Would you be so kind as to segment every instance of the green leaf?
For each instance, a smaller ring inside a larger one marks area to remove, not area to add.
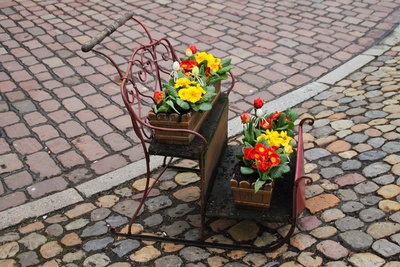
[[[167,89],[168,93],[169,96],[174,98],[178,98],[178,93],[176,89],[172,86],[168,85],[165,85],[166,89]]]
[[[190,103],[190,106],[192,110],[196,112],[200,111],[200,105],[197,105],[193,103]]]
[[[177,105],[183,109],[185,110],[189,110],[190,108],[190,107],[189,103],[186,102],[179,98],[177,98],[176,101]]]
[[[209,110],[213,109],[212,108],[212,105],[209,103],[203,103],[199,105],[199,109],[204,111]]]
[[[253,168],[241,166],[240,169],[241,173],[246,175],[249,174],[253,174],[255,171]]]
[[[170,107],[177,113],[179,114],[181,113],[177,110],[176,109],[173,101],[171,100],[167,100],[165,103]]]
[[[231,63],[231,58],[226,58],[222,60],[221,61],[221,65],[224,67],[226,67],[230,65]]]
[[[224,67],[218,70],[217,73],[221,75],[224,74],[234,68],[233,66],[228,66]]]
[[[267,182],[265,181],[263,181],[259,179],[255,182],[255,188],[254,186],[255,192],[256,194],[260,188]]]
[[[281,165],[280,165],[271,169],[269,174],[272,179],[280,178],[284,175],[283,174],[290,171],[290,167],[285,164]]]
[[[163,105],[158,108],[157,110],[156,106],[154,110],[155,112],[156,113],[167,113],[169,109],[169,106],[167,106]]]

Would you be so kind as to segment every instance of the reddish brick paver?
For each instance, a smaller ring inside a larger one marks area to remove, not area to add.
[[[120,97],[115,70],[105,59],[92,53],[84,53],[80,51],[81,44],[87,41],[128,10],[134,11],[136,17],[145,23],[155,38],[168,36],[179,54],[190,44],[195,43],[199,49],[211,51],[219,57],[230,56],[235,67],[236,85],[230,97],[230,118],[250,109],[255,97],[271,100],[309,83],[315,80],[378,42],[400,21],[400,0],[372,1],[368,0],[339,2],[331,1],[296,1],[290,4],[280,1],[269,0],[256,3],[245,1],[209,1],[204,4],[168,1],[166,5],[153,1],[104,1],[100,5],[85,1],[37,1],[27,0],[22,2],[0,1],[0,38],[2,45],[0,49],[0,165],[0,204],[6,196],[11,201],[5,209],[55,192],[126,165],[143,157],[137,138],[133,136],[129,119]],[[113,58],[124,70],[130,51],[140,42],[145,41],[135,22],[130,21],[97,47]],[[34,193],[26,189],[55,184],[55,189],[43,189]],[[73,177],[63,183],[48,181],[59,181],[60,177]],[[375,135],[370,129],[366,134]]]

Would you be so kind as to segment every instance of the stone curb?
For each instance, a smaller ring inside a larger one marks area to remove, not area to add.
[[[109,190],[119,185],[143,175],[146,173],[145,160],[140,160],[124,167],[77,186],[75,189],[72,188],[43,198],[29,203],[25,204],[0,212],[0,230],[16,225],[26,219],[38,217],[80,202],[84,201],[84,197],[89,197],[100,192]],[[388,50],[394,45],[400,42],[400,26],[397,26],[390,35],[381,41],[379,45],[376,45],[350,60],[314,82],[300,88],[268,103],[269,110],[284,110],[311,98],[352,73],[361,68],[373,60],[375,56],[381,55]],[[239,134],[242,130],[241,119],[237,117],[228,121],[228,137],[232,137]],[[151,163],[151,170],[158,168],[162,165],[162,157],[153,157]]]

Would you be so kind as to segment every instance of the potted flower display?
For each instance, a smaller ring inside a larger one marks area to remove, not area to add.
[[[241,182],[236,179],[231,180],[231,186],[234,196],[236,204],[244,206],[255,206],[261,208],[268,208],[272,194],[273,183],[275,179],[282,178],[284,174],[290,171],[289,163],[293,152],[294,138],[294,121],[298,118],[298,114],[289,109],[283,112],[276,111],[271,113],[262,109],[264,102],[259,98],[254,100],[254,112],[251,114],[245,113],[240,116],[243,124],[243,145],[241,153],[237,156],[240,161]]]
[[[231,59],[229,58],[222,60],[209,53],[203,51],[199,52],[194,44],[185,50],[186,58],[181,59],[181,62],[174,62],[172,66],[171,77],[168,82],[163,84],[162,90],[156,90],[153,97],[155,104],[152,111],[149,114],[150,123],[155,126],[162,127],[187,129],[197,131],[217,100],[220,92],[220,82],[228,78],[228,72],[234,67],[230,65]],[[189,144],[194,136],[185,133],[179,134],[177,137],[171,136],[172,132],[162,131],[156,131],[156,137],[158,141],[166,143],[183,144]]]

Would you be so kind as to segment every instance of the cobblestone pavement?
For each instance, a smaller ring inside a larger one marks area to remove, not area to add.
[[[2,0],[0,4],[0,62],[1,66],[0,79],[0,211],[32,202],[71,188],[139,160],[142,156],[137,147],[137,140],[133,138],[128,117],[121,103],[118,87],[114,82],[115,70],[103,59],[91,53],[84,54],[80,50],[81,45],[128,10],[134,11],[136,16],[147,25],[155,37],[169,37],[179,53],[189,44],[196,43],[200,49],[211,51],[219,57],[231,56],[236,67],[234,71],[238,81],[230,100],[230,118],[249,108],[254,98],[260,96],[271,100],[314,81],[375,44],[389,33],[400,20],[400,0],[324,1],[211,1],[171,1],[167,0],[145,1],[34,1],[26,0],[10,1]],[[140,37],[133,22],[129,22],[102,45],[104,52],[108,53],[121,65],[125,64],[130,52],[138,44],[134,41]]]
[[[400,46],[393,46],[360,69],[313,97],[293,107],[303,117],[310,116],[316,119],[313,127],[306,126],[304,135],[305,145],[306,172],[314,180],[306,189],[306,208],[289,243],[278,250],[270,253],[251,253],[241,250],[229,251],[117,238],[108,232],[108,225],[124,230],[143,189],[143,178],[130,181],[112,190],[98,194],[74,206],[26,221],[15,227],[9,227],[0,233],[0,266],[66,266],[70,267],[81,266],[220,266],[233,267],[252,266],[279,267],[314,266],[341,267],[345,266],[362,267],[395,267],[400,266],[400,61]],[[198,177],[190,173],[178,173],[171,171],[158,182],[150,197],[146,201],[144,210],[132,230],[138,233],[154,233],[165,232],[169,235],[191,239],[198,238],[199,212],[196,202],[199,197]],[[279,238],[288,229],[286,224],[258,224],[252,221],[222,220],[217,218],[208,220],[206,232],[208,240],[219,242],[247,242],[257,247]],[[230,144],[236,144],[238,139],[231,139]],[[185,161],[180,164],[191,164]]]

